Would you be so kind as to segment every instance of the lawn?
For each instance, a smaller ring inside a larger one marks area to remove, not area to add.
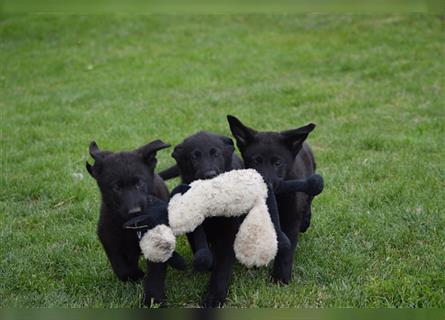
[[[302,237],[297,250],[292,283],[286,286],[271,284],[268,268],[248,270],[237,264],[227,303],[229,307],[445,307],[445,139],[445,102],[444,86],[445,64],[445,36],[443,20],[430,15],[93,15],[1,15],[0,20],[0,97],[1,123],[0,238],[0,306],[138,307],[143,292],[141,283],[120,283],[113,274],[95,233],[100,198],[95,183],[84,168],[89,142],[94,139],[101,148],[115,150],[131,149],[158,138],[174,145],[197,130],[208,130],[229,135],[225,114],[234,114],[248,125],[263,130],[285,130],[313,121],[318,126],[309,139],[316,156],[319,173],[325,177],[325,192],[314,201],[312,226]],[[167,281],[168,303],[172,306],[198,306],[209,275],[170,270]],[[159,153],[158,170],[173,163],[170,149]],[[190,251],[182,237],[179,248],[190,263]]]

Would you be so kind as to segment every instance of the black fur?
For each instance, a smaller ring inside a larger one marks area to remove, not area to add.
[[[143,278],[144,272],[139,268],[138,263],[140,255],[139,241],[136,232],[122,228],[123,223],[133,215],[141,213],[149,204],[149,194],[167,201],[170,195],[163,180],[154,171],[156,164],[156,152],[169,146],[161,141],[156,140],[134,151],[113,153],[108,151],[100,151],[95,142],[90,143],[90,154],[95,161],[94,165],[86,164],[86,169],[97,182],[102,197],[97,233],[115,274],[121,281],[136,280]],[[166,271],[166,263],[158,264],[147,262],[148,272],[144,282],[145,301],[149,303],[152,299],[158,303],[162,303],[165,297],[164,286]],[[170,263],[176,267],[183,268],[185,262],[176,254]]]
[[[194,265],[199,269],[204,270],[209,261],[206,252],[206,243],[208,243],[213,261],[210,279],[207,290],[201,304],[206,307],[217,307],[222,305],[226,298],[231,278],[235,257],[233,249],[234,239],[239,227],[239,219],[233,218],[216,217],[206,219],[203,224],[203,228],[199,228],[187,236],[194,254]],[[181,177],[183,183],[188,184],[195,180],[212,178],[221,173],[235,169],[243,168],[242,161],[234,153],[233,139],[208,132],[199,132],[187,138],[180,144],[176,146],[172,155],[178,164],[160,173],[160,175],[169,178],[176,171]]]
[[[199,179],[205,179],[212,178],[221,173],[235,169],[244,168],[240,158],[234,154],[234,145],[231,138],[219,135],[209,132],[202,131],[188,137],[180,144],[175,147],[172,156],[176,160],[177,164],[159,173],[162,178],[166,180],[180,176],[183,182],[188,184],[193,181]]]
[[[276,189],[286,180],[307,178],[314,173],[316,167],[314,157],[308,145],[304,142],[311,131],[316,127],[313,123],[297,129],[279,132],[259,132],[244,125],[236,118],[228,115],[228,120],[232,133],[235,138],[246,168],[254,168],[262,175],[264,179]],[[286,284],[290,283],[295,250],[300,232],[305,232],[310,225],[311,213],[311,202],[313,197],[301,192],[295,193],[279,193],[276,197],[279,213],[281,228],[290,240],[291,245],[290,249],[279,250],[274,262],[272,276],[275,281]]]

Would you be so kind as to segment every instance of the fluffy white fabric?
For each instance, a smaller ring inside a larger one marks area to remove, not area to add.
[[[176,239],[172,231],[168,226],[164,225],[159,225],[154,228],[147,231],[143,236],[139,243],[142,252],[145,258],[150,261],[155,262],[166,262],[172,255],[176,245]]]
[[[240,262],[249,268],[252,267],[258,267],[266,265],[272,260],[273,260],[277,252],[278,248],[277,236],[265,203],[259,199],[254,207],[249,212],[241,225],[234,242],[234,249],[236,257]]]
[[[267,195],[267,186],[259,173],[252,169],[241,169],[224,173],[212,179],[206,180],[199,180],[192,182],[188,191],[182,195],[177,194],[171,198],[168,208],[169,218],[172,235],[179,235],[191,232],[197,227],[202,224],[205,218],[218,216],[229,217],[241,216],[247,214],[235,239],[234,248],[237,259],[247,267],[267,265],[275,256],[277,251],[277,242],[276,233],[270,217],[266,203]],[[167,234],[164,230],[157,232],[150,231],[146,233],[141,241],[145,238],[144,245],[140,247],[146,258],[153,262],[165,261],[167,250],[161,249],[172,243],[171,237],[167,240],[160,238]]]
[[[206,217],[222,216],[227,217],[240,216],[249,212],[254,206],[258,199],[266,200],[267,194],[267,187],[262,177],[256,170],[250,169],[244,169],[230,171],[208,180],[196,180],[190,184],[190,189],[182,195],[177,193],[170,201],[168,209],[169,215],[169,224],[173,231],[176,235],[190,232],[200,225]]]

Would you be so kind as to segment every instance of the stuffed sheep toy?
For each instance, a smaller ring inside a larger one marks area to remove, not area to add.
[[[239,217],[245,215],[234,241],[234,250],[237,260],[248,267],[267,265],[275,256],[279,249],[289,247],[290,243],[286,235],[281,231],[275,194],[287,192],[304,192],[312,196],[319,194],[323,188],[323,180],[321,176],[315,174],[306,179],[282,181],[275,189],[265,183],[261,175],[255,169],[242,169],[227,172],[209,180],[197,180],[188,185],[180,185],[172,191],[172,196],[168,204],[152,197],[151,205],[142,215],[132,219],[125,223],[124,227],[139,230],[147,230],[140,240],[140,246],[145,258],[153,262],[165,262],[170,258],[174,251],[176,244],[176,236],[192,232],[199,228],[205,219],[209,217]]]

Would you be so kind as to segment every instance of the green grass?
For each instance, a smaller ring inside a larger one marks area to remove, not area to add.
[[[311,121],[319,125],[309,139],[316,155],[319,171],[325,178],[325,192],[314,201],[312,226],[299,243],[291,286],[277,286],[269,281],[269,268],[247,270],[240,265],[236,267],[227,302],[228,307],[445,307],[445,186],[444,143],[445,115],[444,74],[445,35],[443,22],[438,17],[423,15],[323,15],[105,16],[16,15],[0,17],[0,98],[1,120],[0,251],[0,306],[83,306],[128,307],[137,306],[142,296],[142,284],[123,284],[114,277],[95,233],[99,204],[98,189],[84,168],[89,141],[95,139],[100,147],[113,150],[132,149],[158,137],[174,145],[188,135],[202,129],[229,135],[225,114],[234,114],[250,126],[264,130],[292,129]],[[196,306],[205,289],[208,275],[173,271],[168,274],[168,302],[174,306]],[[159,152],[159,169],[172,165],[171,150]],[[181,237],[179,249],[190,261],[190,251]]]

